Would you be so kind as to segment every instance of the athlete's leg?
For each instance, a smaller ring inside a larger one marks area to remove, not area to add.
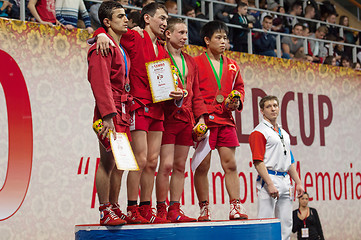
[[[139,192],[139,187],[140,183],[141,175],[146,164],[147,154],[148,149],[147,142],[147,132],[145,131],[140,130],[136,130],[131,132],[132,141],[131,144],[134,155],[137,161],[139,167],[139,171],[129,171],[127,179],[127,191],[128,201],[137,201]]]
[[[156,178],[156,197],[158,202],[161,202],[166,201],[168,195],[169,185],[169,176],[173,168],[174,152],[175,145],[173,144],[165,144],[161,146],[160,157],[160,162],[157,175]]]
[[[145,167],[144,167],[140,182],[141,190],[140,202],[148,201],[151,201],[152,197],[152,193],[154,184],[154,180],[156,168],[158,164],[158,158],[160,151],[162,136],[162,131],[150,131],[148,132],[147,141],[148,149],[146,163]]]
[[[99,202],[102,204],[109,202],[109,197],[110,179],[112,171],[115,166],[115,163],[113,155],[111,151],[107,152],[104,147],[100,144],[99,143],[100,153],[100,161],[97,172],[96,173],[96,185],[98,194]]]
[[[209,195],[209,187],[208,176],[208,172],[210,168],[211,152],[208,153],[208,154],[202,162],[197,168],[194,174],[194,183],[197,195],[199,202],[201,202],[208,201]]]
[[[118,203],[119,193],[120,192],[122,176],[124,171],[122,170],[117,169],[117,168],[115,165],[111,174],[110,180],[110,184],[109,201],[112,203]]]
[[[172,172],[170,184],[170,201],[180,201],[181,196],[184,188],[184,178],[186,161],[188,156],[189,148],[189,146],[177,145],[175,145],[174,156],[173,172]]]
[[[240,195],[240,183],[237,171],[237,167],[235,159],[235,147],[217,147],[220,157],[222,167],[225,173],[225,181],[226,187],[229,197],[230,200],[237,199],[239,199]]]

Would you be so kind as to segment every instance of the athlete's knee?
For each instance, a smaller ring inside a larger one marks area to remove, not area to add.
[[[222,167],[225,172],[225,173],[237,171],[237,165],[235,160],[233,159],[228,159],[223,161],[222,162]]]
[[[115,166],[115,162],[114,161],[104,162],[101,161],[99,164],[99,168],[103,169],[104,171],[107,175],[108,176],[110,176]]]
[[[158,158],[148,158],[146,164],[146,169],[148,170],[155,171],[157,167],[158,163]]]
[[[145,151],[140,151],[142,152],[135,152],[134,154],[138,165],[140,169],[144,169],[147,163],[147,155]]]
[[[185,171],[185,162],[175,162],[173,166],[173,172],[175,172],[184,173]]]
[[[161,165],[160,166],[158,170],[158,174],[163,174],[161,175],[169,176],[169,175],[171,172],[173,168],[173,164],[171,163],[165,163]]]

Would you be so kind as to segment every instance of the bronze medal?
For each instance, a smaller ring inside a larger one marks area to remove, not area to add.
[[[130,92],[130,86],[127,82],[127,85],[126,83],[124,87],[126,92]]]
[[[188,96],[188,91],[185,89],[183,89],[183,96],[186,97]]]
[[[222,103],[224,100],[224,96],[222,95],[217,95],[216,98],[217,103]]]

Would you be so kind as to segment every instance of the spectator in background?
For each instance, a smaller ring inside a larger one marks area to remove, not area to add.
[[[344,45],[340,44],[336,44],[333,50],[333,56],[335,57],[337,62],[337,66],[341,66],[342,64],[341,58],[345,55],[344,49]],[[344,43],[344,38],[340,37],[337,37],[335,40],[340,43]]]
[[[339,35],[339,29],[338,27],[327,24],[328,32],[327,36],[332,35],[336,37],[340,36]],[[337,14],[338,13],[333,13],[329,14],[326,20],[326,23],[337,24],[336,22]]]
[[[29,0],[28,6],[27,6],[33,16],[36,20],[38,22],[42,24],[46,24],[51,26],[56,25],[60,25],[60,22],[56,20],[55,11],[55,0]]]
[[[71,30],[78,27],[77,26],[78,18],[78,14],[80,14],[87,30],[89,34],[92,34],[94,30],[91,26],[91,22],[89,16],[89,15],[85,7],[83,0],[56,0],[55,7],[56,13],[56,17],[59,22],[64,25],[66,29]]]
[[[275,12],[277,11],[279,6],[278,3],[273,0],[269,0],[271,1],[267,1],[267,10]],[[261,17],[260,21],[263,22],[263,18],[267,15],[271,15],[274,19],[275,18],[277,17],[273,14],[267,12],[263,12],[261,16]]]
[[[333,56],[327,56],[324,61],[323,64],[335,66],[337,66],[337,62],[335,57]]]
[[[310,36],[310,31],[308,27],[304,25],[302,27],[303,31],[302,29],[302,35],[306,37]]]
[[[284,28],[285,16],[279,15],[275,16],[274,16],[272,24],[272,31],[284,33],[288,33],[289,30]],[[284,14],[285,12],[285,11],[284,7],[280,6],[279,6],[277,10],[277,12]]]
[[[5,0],[1,0],[0,3],[0,17],[8,17],[8,12],[10,12],[12,5],[9,1]]]
[[[201,22],[193,20],[188,20],[188,38],[189,44],[198,45],[202,45],[202,41],[200,37]],[[195,10],[194,7],[193,7],[189,5],[185,5],[183,9],[183,14],[186,16],[196,18]]]
[[[101,4],[102,3],[96,3],[92,5],[91,6],[89,10],[89,16],[91,21],[91,25],[96,29],[102,26],[101,25],[98,15],[99,8]],[[108,0],[103,0],[103,2],[106,1]]]
[[[322,42],[314,40],[309,40],[308,43],[308,54],[314,59],[311,61],[315,62],[322,63],[326,57],[327,55],[327,50],[324,45],[324,42]],[[327,34],[328,29],[324,26],[320,26],[316,31],[316,32],[310,35],[311,38],[318,39],[324,39]]]
[[[333,4],[329,1],[323,1],[321,5],[320,6],[320,20],[322,21],[326,21],[327,17],[332,13],[337,14],[336,11],[336,10]]]
[[[292,59],[303,58],[304,58],[303,50],[304,50],[303,46],[303,42],[300,38],[285,36],[287,37],[283,37],[281,42],[282,44],[282,49],[285,54],[289,54]],[[301,24],[297,23],[293,26],[292,33],[293,34],[298,36],[302,36],[303,28]]]
[[[346,43],[352,44],[356,44],[356,40],[357,42],[359,32],[346,29],[343,29],[344,36],[345,42]],[[349,24],[349,20],[348,16],[344,16],[344,15],[340,17],[339,21],[339,25],[350,27]],[[345,47],[345,51],[349,56],[352,55],[352,47],[346,46]]]
[[[164,4],[167,9],[169,14],[177,14],[178,12],[177,3],[175,1],[171,0],[167,0]]]
[[[214,16],[216,20],[218,20],[228,23],[230,22],[232,17],[235,12],[235,8],[232,6],[230,6],[222,4],[216,4],[215,2],[214,7]],[[223,2],[231,4],[236,4],[236,1],[234,0],[226,0]]]
[[[7,1],[11,4],[12,4],[10,11],[8,13],[9,18],[20,19],[20,0],[11,0]],[[32,16],[29,9],[27,8],[25,8],[25,20],[30,21],[32,20]],[[29,0],[25,0],[25,6],[27,6],[29,2]]]
[[[304,18],[313,19],[315,18],[316,11],[313,5],[307,5],[305,9],[305,11]],[[317,29],[317,23],[315,22],[304,20],[299,20],[299,21],[303,26],[307,26],[309,28],[309,32],[311,33],[315,33]]]
[[[231,20],[231,23],[242,27],[242,29],[238,28],[234,28],[233,31],[233,50],[235,51],[244,52],[248,52],[247,36],[250,28],[253,28],[253,24],[248,21],[247,17],[247,13],[248,7],[246,3],[240,1],[237,5],[237,12],[233,17]]]
[[[101,4],[102,3],[96,3],[92,5],[91,4],[89,11],[89,15],[93,28],[97,29],[98,28],[102,25],[101,24],[99,20],[98,14],[99,8]],[[127,0],[113,0],[111,1],[116,1],[122,5],[122,6],[129,5],[129,1]],[[103,2],[108,1],[110,0],[103,0]],[[128,19],[129,21],[129,18]],[[129,27],[129,24],[128,25]]]
[[[249,10],[248,13],[247,17],[250,22],[252,22],[254,27],[256,28],[260,28],[262,27],[261,24],[261,20],[260,22],[261,16],[261,12],[259,11],[247,9]],[[256,8],[255,3],[249,3],[248,6],[254,8]]]
[[[346,55],[343,55],[341,59],[341,66],[344,67],[351,67],[352,65],[351,59]]]
[[[262,55],[266,56],[277,57],[276,48],[276,36],[268,32],[271,30],[272,22],[272,17],[270,16],[265,16],[263,20],[262,27],[263,25],[262,30],[265,31],[261,33],[259,32],[255,32],[254,43],[254,49],[256,54]],[[281,57],[289,59],[291,57],[287,54],[285,54]]]
[[[354,32],[350,30],[346,29],[343,30],[344,34],[345,40],[346,43],[355,44],[357,40],[357,38],[358,32],[356,31]],[[350,27],[349,24],[349,20],[348,16],[344,16],[344,15],[340,17],[339,21],[339,25],[346,26],[346,27]]]
[[[300,198],[299,196],[299,208],[293,211],[293,223],[292,232],[297,232],[297,239],[300,240],[304,239],[315,240],[324,240],[324,238],[321,223],[316,209],[308,206],[309,196],[307,192],[304,192]],[[302,229],[308,229],[306,231]]]
[[[297,1],[292,5],[291,9],[288,14],[295,16],[301,16],[302,14],[302,3]],[[299,21],[294,17],[286,17],[285,20],[285,28],[288,28],[289,30],[289,32],[291,32],[292,26]]]
[[[132,11],[127,15],[128,19],[128,28],[131,29],[137,26],[139,26],[140,20],[141,15],[140,12],[136,11]]]
[[[201,10],[201,9],[200,5],[196,7],[195,10],[196,18],[207,19],[208,19],[205,15]],[[203,23],[202,26],[204,25]]]

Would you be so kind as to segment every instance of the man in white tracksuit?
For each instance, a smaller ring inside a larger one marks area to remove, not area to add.
[[[279,101],[277,97],[273,96],[267,96],[262,98],[259,104],[263,119],[259,124],[252,132],[249,138],[249,142],[252,152],[253,163],[259,175],[257,180],[258,204],[258,218],[272,218],[276,217],[280,219],[281,223],[282,239],[285,240],[290,239],[290,235],[292,230],[292,215],[293,187],[290,182],[290,176],[296,184],[297,195],[300,196],[305,192],[295,167],[292,153],[290,149],[290,139],[288,133],[279,126],[276,121],[279,114]]]

